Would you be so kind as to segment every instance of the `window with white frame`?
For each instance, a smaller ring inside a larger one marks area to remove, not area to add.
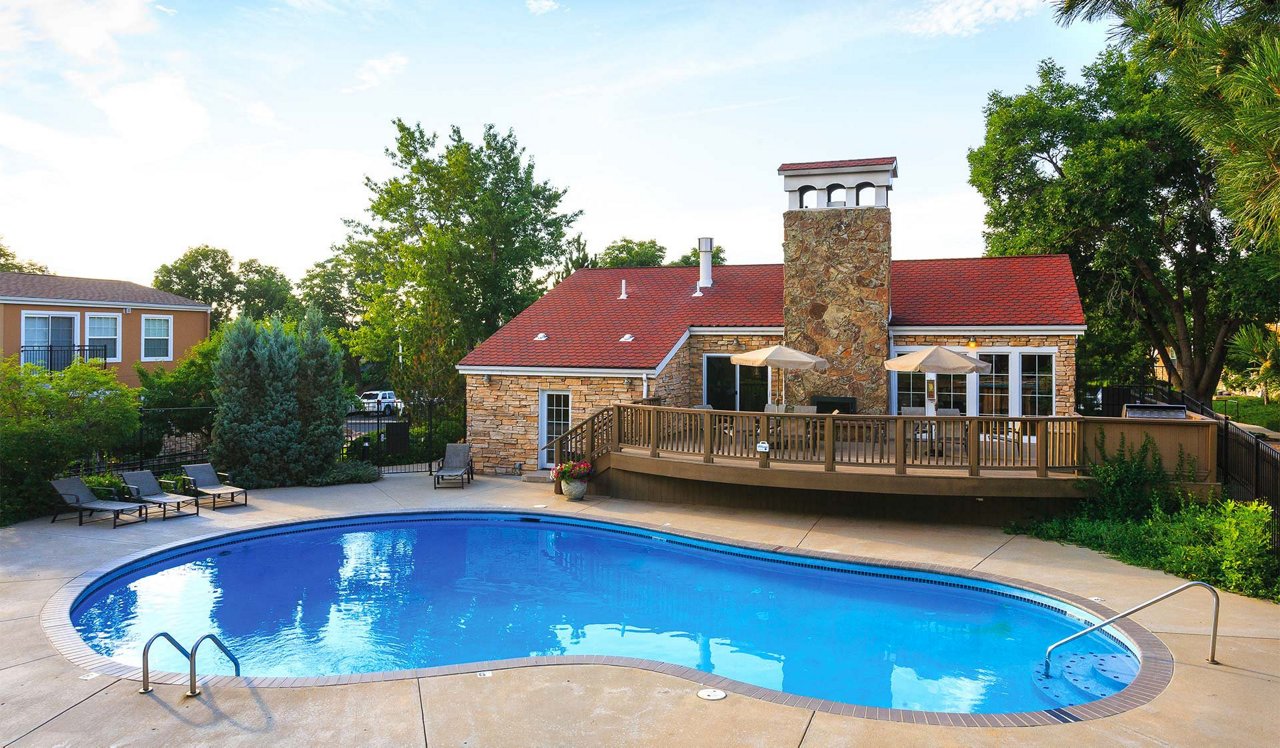
[[[52,370],[60,370],[67,367],[79,355],[77,347],[79,332],[79,315],[71,312],[24,311],[21,317],[21,363],[30,363]]]
[[[86,313],[86,320],[85,341],[89,349],[86,354],[91,356],[99,354],[98,348],[106,349],[104,359],[109,362],[119,362],[121,358],[121,318],[120,314]]]
[[[960,374],[951,375],[939,373],[936,377],[936,407],[938,411],[947,410],[956,410],[962,415],[968,415],[968,375]]]
[[[1010,390],[1009,353],[979,353],[979,359],[992,365],[991,372],[978,375],[979,416],[1006,416],[1010,414]]]
[[[896,372],[897,412],[901,415],[903,408],[925,408],[926,389],[926,375],[921,372]]]
[[[141,361],[168,361],[173,359],[173,321],[171,316],[151,315],[142,315],[142,350]]]
[[[1022,416],[1051,416],[1054,412],[1054,366],[1052,354],[1021,354],[1021,392]]]

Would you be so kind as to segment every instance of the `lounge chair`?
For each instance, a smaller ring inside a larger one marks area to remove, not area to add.
[[[199,516],[199,503],[196,497],[171,493],[165,489],[174,487],[174,481],[159,481],[150,470],[121,472],[120,477],[133,499],[162,508],[162,521],[168,519],[171,507],[175,517]],[[183,511],[184,504],[194,507],[194,514],[190,509]],[[161,483],[168,484],[162,487]]]
[[[447,444],[445,448],[445,454],[440,467],[435,473],[433,489],[439,487],[442,483],[456,481],[459,487],[463,487],[474,478],[474,467],[471,457],[470,444]]]
[[[217,472],[210,463],[183,465],[182,469],[193,487],[198,498],[210,498],[210,508],[215,510],[222,506],[247,505],[248,501],[247,490],[223,483],[224,480],[229,480],[229,475]],[[241,497],[240,501],[235,500],[237,496]]]
[[[113,522],[113,529],[119,526],[121,515],[134,515],[135,518],[123,524],[133,524],[147,521],[147,506],[143,504],[100,499],[90,487],[86,485],[80,477],[70,477],[49,482],[58,493],[69,508],[56,512],[51,522],[56,522],[59,516],[72,512],[78,513],[78,525],[83,525],[85,514],[91,515],[95,512],[111,513]]]

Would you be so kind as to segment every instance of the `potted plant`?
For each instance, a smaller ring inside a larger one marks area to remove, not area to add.
[[[592,472],[592,464],[588,461],[562,463],[556,466],[553,472],[553,477],[561,483],[563,493],[566,499],[573,501],[581,500],[586,492],[589,478]]]

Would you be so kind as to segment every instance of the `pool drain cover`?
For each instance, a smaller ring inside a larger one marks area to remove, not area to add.
[[[701,699],[709,701],[718,701],[726,698],[726,694],[724,691],[717,689],[702,689],[697,692],[697,696]]]

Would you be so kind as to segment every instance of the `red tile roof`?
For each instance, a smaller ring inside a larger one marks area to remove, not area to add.
[[[208,305],[202,302],[126,281],[14,272],[0,272],[0,298],[16,298],[54,301],[97,302],[111,304],[131,304],[139,306],[187,306],[199,309],[207,309]]]
[[[1065,255],[1028,256],[895,261],[892,266],[891,285],[892,322],[893,326],[1058,325],[1083,325],[1085,321],[1069,258]]]
[[[580,270],[554,288],[465,357],[460,366],[485,366],[615,369],[654,369],[690,327],[783,327],[783,265],[716,266],[713,275],[715,283],[699,298],[692,297],[699,270],[695,267],[669,267]],[[892,324],[896,326],[1053,325],[1084,325],[1084,319],[1069,261],[1065,256],[1022,257],[895,261],[891,267]],[[627,280],[627,300],[618,300],[623,279]],[[632,343],[619,341],[626,333],[636,336]],[[546,333],[547,340],[534,340],[539,333]]]
[[[877,157],[870,158],[847,160],[787,163],[781,164],[778,170],[780,172],[817,169],[842,168],[851,168],[867,166],[890,166],[897,162],[896,157]]]

